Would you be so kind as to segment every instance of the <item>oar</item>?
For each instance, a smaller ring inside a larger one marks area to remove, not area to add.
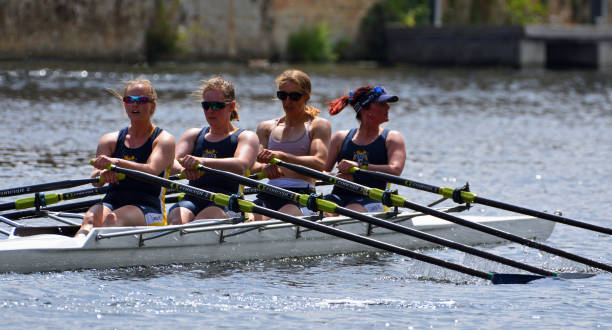
[[[339,214],[374,225],[395,231],[443,246],[459,250],[466,253],[474,255],[520,269],[545,276],[560,277],[564,275],[535,267],[473,248],[466,245],[423,232],[365,214],[342,207],[333,202],[305,194],[300,194],[238,175],[233,173],[210,168],[200,165],[197,169],[215,174],[241,184],[253,187],[261,191],[277,197],[297,202],[303,206],[311,207],[319,211]],[[569,274],[568,277],[575,278],[578,276],[590,277],[594,274]]]
[[[555,248],[530,240],[514,235],[504,231],[470,221],[411,202],[404,198],[398,195],[387,193],[381,189],[371,188],[346,180],[333,176],[299,165],[289,163],[273,158],[270,163],[285,167],[299,173],[332,183],[338,186],[358,194],[369,197],[375,200],[388,202],[393,206],[404,207],[474,229],[482,232],[537,249],[559,256],[587,265],[611,272],[612,272],[612,266],[583,257]]]
[[[39,206],[55,204],[61,201],[64,201],[81,198],[105,193],[108,189],[108,187],[104,186],[102,187],[97,187],[81,190],[63,193],[58,193],[40,194],[37,196],[23,198],[10,202],[0,204],[0,211],[15,209],[23,209]]]
[[[68,180],[53,182],[39,184],[21,187],[11,188],[0,190],[0,197],[7,197],[29,193],[41,192],[46,191],[52,190],[69,188],[92,183],[100,182],[104,182],[101,177],[97,177],[93,178],[71,180]],[[118,179],[122,179],[121,177]]]
[[[459,203],[476,203],[510,211],[556,222],[610,235],[612,235],[612,228],[608,228],[556,215],[525,208],[481,197],[471,192],[447,187],[439,187],[410,180],[397,176],[379,172],[361,169],[353,166],[350,170],[351,173],[358,173],[370,176],[382,180],[420,190],[438,194],[450,199],[452,199]]]
[[[108,168],[119,173],[123,173],[131,177],[145,182],[158,184],[165,187],[170,188],[207,200],[211,201],[220,206],[227,207],[230,203],[242,212],[256,213],[288,222],[292,224],[373,247],[390,252],[396,253],[404,256],[449,269],[490,281],[494,284],[522,284],[546,277],[541,275],[521,274],[508,274],[488,273],[418,253],[390,244],[310,221],[258,206],[250,201],[239,199],[218,193],[214,193],[168,180],[146,173],[128,169],[120,168],[112,165]]]
[[[101,198],[96,198],[98,199],[94,199],[59,205],[51,206],[44,209],[47,211],[61,212],[64,211],[84,211],[96,204],[101,202]],[[39,215],[39,212],[36,210],[24,210],[26,211],[21,211],[5,213],[0,215],[11,219],[20,219]],[[184,195],[183,193],[172,196],[166,196],[165,203],[175,203],[182,200]]]

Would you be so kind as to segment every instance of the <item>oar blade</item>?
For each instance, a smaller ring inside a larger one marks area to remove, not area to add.
[[[544,278],[548,277],[547,276],[528,274],[508,274],[492,273],[490,279],[493,284],[526,284],[532,281]]]

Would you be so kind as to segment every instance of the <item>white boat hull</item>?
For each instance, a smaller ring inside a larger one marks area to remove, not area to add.
[[[228,237],[234,230],[242,230],[252,223],[193,228],[186,226],[169,226],[161,229],[174,231],[162,236],[157,233],[136,234],[102,239],[98,236],[148,228],[144,227],[114,228],[95,228],[87,237],[77,238],[54,234],[45,234],[22,237],[12,236],[5,240],[0,240],[0,272],[16,272],[23,273],[45,271],[56,271],[95,268],[99,269],[141,265],[157,265],[220,261],[232,261],[320,255],[369,251],[377,250],[368,246],[314,231],[306,231],[274,220],[256,223],[260,228]],[[428,216],[416,216],[411,213],[402,213],[393,221],[405,226],[468,245],[505,243],[503,239]],[[525,216],[481,217],[463,215],[462,218],[503,230],[519,236],[542,241],[549,237],[554,227],[554,222]],[[412,250],[437,247],[431,243],[379,227],[369,229],[367,224],[360,222],[337,224],[337,228],[361,235],[368,235],[372,238]],[[345,218],[325,218],[331,221]]]

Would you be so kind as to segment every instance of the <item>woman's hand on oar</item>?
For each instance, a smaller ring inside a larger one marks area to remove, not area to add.
[[[296,172],[333,183],[333,184],[353,192],[382,202],[388,206],[395,206],[407,208],[464,226],[495,236],[559,256],[587,265],[607,271],[612,273],[612,266],[586,258],[530,240],[509,233],[504,231],[470,221],[411,202],[401,196],[394,194],[375,188],[368,187],[332,176],[323,173],[306,167],[281,161],[276,159],[271,159],[272,163],[288,168]]]
[[[397,176],[384,173],[361,169],[354,167],[349,170],[353,173],[358,173],[366,175],[389,182],[432,193],[436,193],[453,200],[458,203],[476,203],[527,215],[560,223],[610,235],[612,235],[612,228],[603,227],[549,213],[542,212],[481,197],[473,193],[466,191],[457,191],[457,189],[445,187],[439,187],[414,181]]]
[[[521,284],[545,277],[540,275],[510,274],[504,274],[488,273],[411,251],[394,245],[358,235],[335,228],[299,218],[258,206],[252,202],[218,193],[214,193],[190,186],[168,180],[143,172],[111,166],[111,169],[142,181],[156,184],[183,192],[196,197],[211,201],[220,206],[225,207],[234,207],[237,211],[262,214],[269,217],[285,221],[296,225],[369,246],[394,253],[456,271],[490,281],[495,284]]]

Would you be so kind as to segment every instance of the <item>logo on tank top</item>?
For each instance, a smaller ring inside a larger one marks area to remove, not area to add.
[[[217,153],[216,149],[205,149],[202,155],[203,157],[208,158],[216,158]]]
[[[353,160],[360,164],[367,164],[368,162],[368,154],[367,150],[356,150],[353,157]]]
[[[124,155],[124,159],[129,161],[133,161],[135,160],[135,156],[131,155],[133,156],[128,155]]]

